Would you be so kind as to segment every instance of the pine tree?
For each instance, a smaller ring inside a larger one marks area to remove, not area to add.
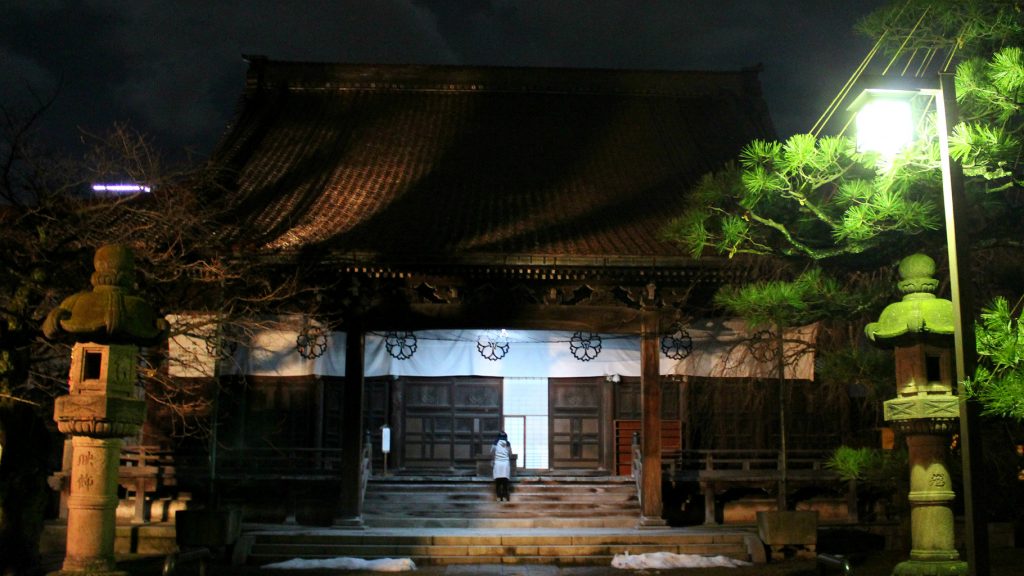
[[[976,329],[979,366],[973,379],[967,383],[968,392],[976,396],[983,404],[985,413],[1024,421],[1024,330],[1021,325],[1020,301],[1013,311],[1005,298],[996,298],[990,307],[984,310]]]
[[[782,141],[753,141],[743,148],[736,162],[704,177],[688,194],[689,206],[663,233],[696,258],[717,254],[733,258],[772,258],[795,267],[820,266],[852,278],[916,251],[933,252],[944,244],[940,160],[933,105],[925,101],[919,107],[930,111],[921,116],[918,130],[926,136],[885,164],[876,155],[858,152],[850,137],[799,134]],[[969,206],[958,216],[971,223],[974,277],[981,299],[1024,292],[1018,272],[995,272],[1007,260],[1013,258],[1019,271],[1024,224],[1024,175],[1020,166],[1024,149],[1024,15],[1018,2],[1006,0],[900,0],[868,16],[857,28],[879,41],[881,52],[896,59],[901,50],[924,63],[937,54],[948,54],[955,67],[960,118],[950,138],[951,156],[963,164]],[[856,314],[836,308],[815,308],[810,301],[799,307],[793,299],[808,296],[799,290],[800,278],[770,286],[734,287],[718,302],[742,316],[760,314],[758,308],[738,305],[744,300],[769,302],[772,295],[786,297],[779,310],[801,311],[805,318],[845,318],[856,322]],[[976,377],[973,390],[996,414],[1013,415],[1017,393],[1012,369],[983,372]],[[979,350],[998,350],[1017,342],[1010,333],[988,330]],[[856,342],[834,351],[856,359]],[[996,299],[982,318],[990,318],[1003,308]],[[860,304],[846,303],[861,311],[873,299],[866,294]]]

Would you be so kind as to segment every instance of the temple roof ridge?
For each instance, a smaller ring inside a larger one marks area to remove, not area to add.
[[[490,91],[499,92],[632,94],[691,96],[718,93],[741,93],[748,96],[761,96],[757,67],[740,70],[693,70],[592,68],[432,64],[381,64],[271,60],[267,56],[245,56],[250,65],[247,80],[247,92],[281,88],[297,91],[380,90],[423,91]]]

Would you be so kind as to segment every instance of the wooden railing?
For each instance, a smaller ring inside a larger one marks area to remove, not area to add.
[[[214,471],[210,476],[218,501],[229,506],[237,502],[238,494],[245,492],[245,486],[259,490],[266,486],[265,497],[284,507],[284,523],[311,522],[318,524],[330,521],[342,489],[342,450],[338,448],[272,447],[248,447],[240,448],[218,447]]]
[[[694,481],[706,480],[771,481],[780,479],[782,475],[781,456],[780,452],[773,450],[686,450],[672,455],[664,460],[663,464],[669,477],[675,480]],[[824,466],[832,453],[832,450],[789,450],[785,468],[788,479],[829,480],[837,478],[835,473]]]
[[[289,479],[313,479],[338,477],[342,464],[341,449],[335,448],[272,447],[266,448],[222,448],[218,449],[215,474],[216,479],[259,479],[266,478]]]
[[[370,432],[368,430],[364,439],[364,443],[362,451],[359,500],[359,510],[362,510],[369,478],[372,473],[372,441]]]
[[[642,450],[640,444],[638,432],[634,432],[632,436],[631,445],[631,475],[635,483],[639,502],[643,511],[643,463]]]
[[[687,481],[699,483],[705,502],[705,524],[715,524],[717,515],[715,496],[717,491],[736,486],[767,488],[775,484],[779,489],[794,484],[822,484],[838,481],[838,475],[824,466],[832,452],[828,450],[789,450],[784,467],[780,452],[772,450],[689,450],[680,452],[662,460],[664,475],[673,482]]]
[[[133,518],[134,522],[144,522],[150,519],[147,504],[147,494],[158,494],[177,486],[177,474],[173,452],[154,446],[122,446],[119,462],[118,477],[119,484],[127,490],[134,492],[135,502]]]
[[[241,448],[219,447],[212,472],[209,454],[205,452],[176,452],[152,446],[136,446],[123,446],[119,459],[118,482],[125,490],[134,493],[134,522],[149,521],[149,503],[160,495],[172,495],[182,486],[193,488],[210,482],[213,490],[221,483],[297,481],[285,483],[281,499],[294,505],[294,493],[304,482],[329,481],[340,480],[342,467],[342,450],[337,448]],[[66,509],[70,483],[71,451],[68,442],[63,469],[52,474],[48,479],[50,487],[61,494],[60,517],[67,518]],[[367,479],[370,475],[371,444],[367,442],[364,446],[361,463],[360,507],[365,493]]]

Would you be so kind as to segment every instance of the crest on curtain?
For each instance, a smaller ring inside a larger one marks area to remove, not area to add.
[[[675,360],[681,360],[686,358],[692,353],[693,347],[693,343],[692,338],[688,330],[686,330],[680,322],[675,322],[670,328],[669,333],[665,335],[661,339],[661,348],[662,352],[667,358]]]
[[[418,343],[416,335],[412,332],[408,331],[390,331],[385,334],[385,346],[389,355],[397,360],[406,360],[412,357],[416,353]]]
[[[492,361],[497,361],[505,357],[511,347],[506,337],[502,338],[500,332],[494,331],[489,331],[478,338],[476,344],[477,350],[483,358]]]
[[[587,362],[593,360],[600,354],[602,347],[602,342],[601,337],[598,333],[589,332],[585,334],[581,331],[577,331],[573,335],[570,341],[570,350],[573,356],[578,360],[582,362]]]

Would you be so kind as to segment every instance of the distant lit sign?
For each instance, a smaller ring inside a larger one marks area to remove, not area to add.
[[[91,189],[95,192],[108,192],[121,194],[124,193],[147,193],[151,192],[151,187],[149,186],[138,184],[93,184]]]

